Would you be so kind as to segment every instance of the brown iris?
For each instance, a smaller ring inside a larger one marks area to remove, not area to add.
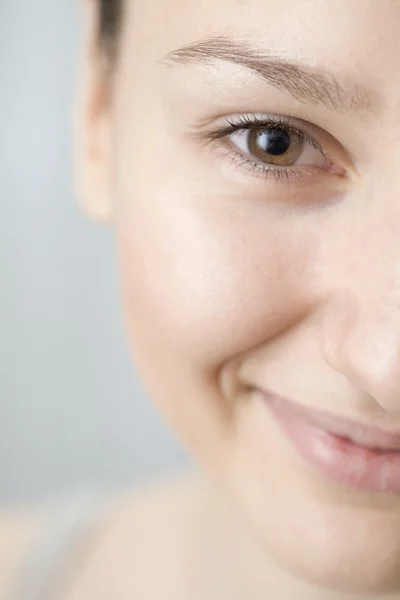
[[[260,128],[254,128],[249,131],[248,146],[252,155],[262,161],[273,165],[284,166],[293,166],[300,156],[303,150],[305,140],[298,134],[279,128],[264,129]]]

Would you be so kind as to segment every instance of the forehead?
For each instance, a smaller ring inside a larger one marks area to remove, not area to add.
[[[287,0],[280,2],[273,0],[135,0],[134,4],[128,0],[129,6],[127,17],[127,29],[131,60],[158,60],[166,54],[180,47],[213,34],[228,36],[251,42],[271,53],[308,63],[312,66],[325,67],[355,78],[361,82],[366,79],[376,87],[380,86],[390,72],[396,80],[397,58],[400,48],[400,2],[396,0],[313,0]]]

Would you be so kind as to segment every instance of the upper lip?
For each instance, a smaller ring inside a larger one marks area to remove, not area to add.
[[[257,388],[269,401],[275,405],[278,410],[290,412],[305,420],[311,425],[328,433],[344,438],[348,439],[355,444],[363,447],[385,451],[396,451],[400,450],[400,431],[391,431],[375,426],[369,425],[343,417],[324,412],[314,408],[307,407],[289,399],[265,390]]]

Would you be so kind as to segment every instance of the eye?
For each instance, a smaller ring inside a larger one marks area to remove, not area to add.
[[[331,146],[333,138],[319,128],[307,122],[280,116],[239,115],[234,118],[225,120],[225,124],[207,135],[207,139],[213,142],[216,146],[229,151],[224,154],[232,159],[232,163],[236,163],[240,170],[244,170],[249,174],[257,176],[262,175],[267,178],[272,174],[276,182],[282,178],[286,181],[319,178],[328,172],[335,175],[346,176],[346,170],[341,166],[334,164],[318,139],[325,140],[330,139]]]
[[[309,166],[323,168],[329,168],[329,161],[320,149],[311,144],[302,134],[294,131],[289,131],[281,126],[277,127],[277,125],[269,127],[261,126],[256,126],[246,129],[240,129],[228,136],[230,143],[246,156],[253,158],[265,165],[280,167]]]

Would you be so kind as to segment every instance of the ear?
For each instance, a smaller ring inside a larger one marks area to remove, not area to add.
[[[99,29],[99,0],[84,0],[84,29],[80,59],[80,75],[75,102],[74,124],[75,130],[75,188],[78,201],[86,213],[93,218],[108,223],[112,220],[111,167],[111,117],[110,98],[111,76],[107,71],[105,59],[99,47],[98,33]]]

